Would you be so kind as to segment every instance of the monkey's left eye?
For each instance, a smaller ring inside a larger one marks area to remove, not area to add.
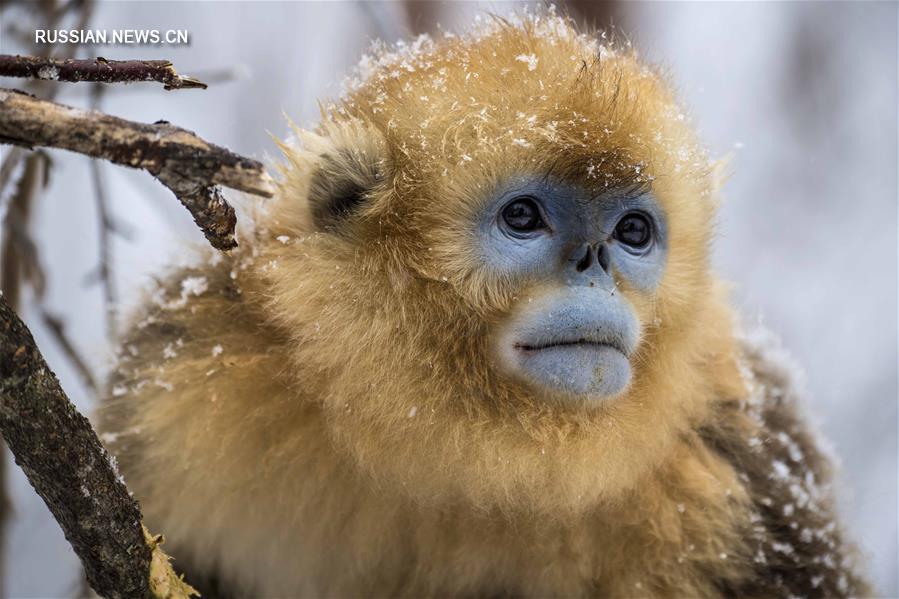
[[[516,199],[508,203],[503,209],[501,215],[503,221],[510,231],[514,233],[528,233],[546,228],[546,227],[535,199],[525,196]]]
[[[652,237],[652,227],[650,222],[646,215],[638,212],[634,212],[626,215],[620,220],[616,226],[614,234],[614,238],[622,243],[635,249],[642,249],[647,247]]]

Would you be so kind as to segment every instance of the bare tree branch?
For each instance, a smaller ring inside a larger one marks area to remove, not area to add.
[[[217,186],[221,185],[260,196],[271,197],[274,192],[274,183],[260,162],[236,154],[224,148],[208,143],[191,132],[162,121],[152,124],[143,124],[92,111],[86,111],[38,99],[20,92],[0,88],[0,142],[30,147],[43,146],[66,149],[127,166],[147,170],[172,191],[191,213],[211,244],[218,249],[227,250],[237,245],[234,235],[236,217],[233,209],[223,198]]]
[[[199,88],[206,89],[207,85],[195,78],[178,75],[172,63],[166,60],[107,60],[101,57],[96,59],[57,59],[45,57],[10,55],[0,55],[0,76],[71,82],[127,83],[132,82],[151,81],[163,83],[166,90]]]
[[[41,309],[41,316],[44,323],[51,333],[68,359],[73,365],[84,383],[91,391],[96,392],[98,388],[93,373],[78,353],[65,331],[65,325],[61,318],[53,315],[45,309]]]
[[[103,164],[96,160],[91,160],[90,165],[99,222],[98,236],[99,240],[99,257],[97,271],[97,280],[100,284],[103,291],[104,301],[104,312],[107,338],[113,343],[117,342],[117,311],[118,299],[115,278],[113,270],[113,251],[112,238],[116,231],[106,193],[105,182],[101,171]],[[91,108],[95,110],[99,109],[105,87],[99,84],[91,85]]]
[[[116,598],[165,597],[186,597],[195,592],[176,575],[158,545],[162,539],[152,537],[142,525],[140,509],[117,474],[113,463],[88,422],[68,399],[37,348],[29,331],[9,306],[4,297],[0,297],[0,431],[32,485],[48,506],[81,560],[92,588],[104,597]]]
[[[42,25],[48,29],[56,29],[69,11],[76,11],[75,29],[84,29],[92,14],[95,3],[91,0],[69,0],[63,3],[45,0],[34,5],[38,7],[35,12],[43,18]],[[4,269],[0,276],[0,292],[10,291],[10,298],[14,308],[21,286],[18,277],[21,269],[19,264],[14,264],[12,274],[7,271],[11,259],[16,259],[9,253],[17,251],[14,245],[6,245],[5,238],[10,236],[15,222],[4,217],[2,226],[4,233],[4,247],[0,249],[0,263]],[[11,502],[6,491],[6,459],[0,461],[0,565],[4,562],[6,533],[6,523],[11,507]],[[0,167],[0,200],[7,198],[7,184],[14,183],[13,178],[26,154],[21,148],[13,148],[7,155]],[[36,48],[31,52],[35,54],[51,53],[56,46]],[[66,58],[80,46],[73,44],[62,48]],[[0,595],[4,595],[2,586],[5,581],[5,570],[0,566]],[[47,90],[50,100],[57,94],[58,85]],[[32,81],[30,87],[38,89],[46,82]],[[0,438],[0,452],[5,456],[6,443]],[[16,234],[28,236],[26,230],[20,229]],[[49,166],[45,159],[43,166],[45,173]],[[0,13],[6,6],[0,1]],[[40,266],[35,252],[34,263]],[[4,206],[0,205],[0,214],[4,214]],[[36,155],[35,160],[41,158]]]
[[[25,159],[22,176],[18,180],[16,190],[12,195],[3,222],[3,237],[0,249],[0,289],[11,304],[18,305],[21,293],[21,282],[25,281],[31,284],[36,296],[41,297],[45,289],[46,278],[38,256],[38,251],[28,232],[28,222],[34,198],[42,186],[46,166],[45,157],[38,153],[33,153]]]
[[[13,148],[8,151],[6,156],[0,166],[0,192],[6,189],[7,184],[11,182],[16,169],[26,154],[22,148]]]

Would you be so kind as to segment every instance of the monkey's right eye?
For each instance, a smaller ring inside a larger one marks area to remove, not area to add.
[[[547,228],[543,219],[539,207],[534,199],[526,196],[514,199],[503,208],[501,215],[503,222],[512,233],[524,234]]]

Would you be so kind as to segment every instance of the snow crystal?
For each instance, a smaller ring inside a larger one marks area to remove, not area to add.
[[[49,64],[48,66],[44,66],[39,69],[37,74],[40,79],[49,80],[58,80],[59,72],[58,68]]]
[[[774,472],[775,477],[782,480],[787,480],[790,476],[790,468],[783,462],[779,460],[772,460],[772,468]]]
[[[170,301],[166,301],[165,296],[165,290],[160,288],[154,295],[153,301],[162,308],[168,310],[178,310],[186,306],[190,296],[200,296],[208,290],[208,282],[205,276],[187,276],[181,282],[180,295],[178,299]]]
[[[779,432],[776,436],[782,445],[786,447],[791,461],[799,463],[803,460],[803,455],[797,443],[788,435],[784,432]]]
[[[771,543],[771,546],[774,551],[788,555],[792,555],[795,550],[791,544],[787,543],[781,543],[776,541]]]
[[[801,508],[809,504],[811,498],[810,494],[797,483],[791,483],[789,489],[791,495],[796,501],[797,505]]]
[[[153,380],[153,384],[163,389],[168,392],[172,391],[174,387],[172,384],[162,379],[157,378]]]
[[[538,61],[538,57],[534,54],[522,54],[515,57],[516,61],[527,63],[529,71],[535,71],[537,67]]]
[[[208,290],[208,282],[205,276],[197,276],[195,277],[187,277],[181,281],[181,290],[182,296],[191,295],[198,296],[204,293]]]
[[[111,444],[116,442],[116,440],[122,435],[119,433],[108,432],[104,432],[99,435],[100,440],[105,444]]]

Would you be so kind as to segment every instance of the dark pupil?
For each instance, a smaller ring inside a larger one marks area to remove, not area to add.
[[[519,200],[508,205],[503,212],[503,218],[507,225],[516,230],[533,230],[537,228],[541,222],[538,210],[534,204],[528,200]]]
[[[622,219],[616,227],[616,236],[622,242],[632,246],[643,246],[649,241],[650,229],[649,224],[643,215],[629,215]]]

